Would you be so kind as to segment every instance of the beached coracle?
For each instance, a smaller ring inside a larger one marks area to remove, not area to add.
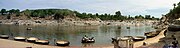
[[[28,43],[29,42],[33,42],[33,43],[37,40],[39,39],[34,37],[31,37],[27,38]]]
[[[133,36],[133,41],[141,41],[145,39],[145,37],[143,36]]]
[[[157,31],[156,32],[152,31],[154,32],[149,32],[145,33],[146,38],[151,38],[156,36],[161,32]]]
[[[129,37],[120,37],[119,40],[124,41],[129,40]]]
[[[36,40],[35,43],[38,44],[48,45],[49,43],[49,41],[47,40]]]
[[[9,35],[0,35],[0,38],[7,39],[9,38]]]
[[[168,30],[171,31],[180,31],[180,25],[169,25]]]
[[[154,34],[149,33],[149,34],[144,35],[147,37],[145,38],[151,38],[157,36]]]
[[[27,38],[23,37],[17,36],[19,37],[14,37],[14,40],[19,41],[25,41],[26,39]]]
[[[70,42],[65,40],[59,40],[61,41],[56,41],[56,45],[59,46],[69,46]]]

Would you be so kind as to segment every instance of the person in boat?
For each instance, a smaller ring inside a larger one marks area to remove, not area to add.
[[[83,38],[87,40],[88,38],[88,36],[86,34]]]
[[[176,38],[173,38],[172,46],[173,45],[172,47],[174,48],[178,48],[178,42]]]
[[[86,35],[82,38],[82,42],[87,42],[88,39],[89,41],[89,39]]]
[[[93,40],[95,38],[93,37],[91,38],[89,38],[89,40]]]

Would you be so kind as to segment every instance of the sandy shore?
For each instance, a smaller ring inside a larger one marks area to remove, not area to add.
[[[10,40],[4,39],[0,39],[1,44],[0,42],[0,48],[24,48],[28,47],[37,48],[65,48],[63,47],[51,46],[45,45],[41,45],[30,43],[17,41]]]
[[[166,37],[164,35],[164,31],[167,29],[162,30],[160,33],[158,33],[160,34],[152,38],[149,38],[143,41],[136,42],[134,43],[134,47],[139,47],[143,45],[143,42],[146,42],[148,47],[150,44],[151,45],[155,43],[157,43],[161,40],[159,39]],[[161,45],[160,47],[162,48]],[[154,48],[153,46],[152,48]],[[151,47],[152,46],[150,46],[150,47]]]
[[[0,48],[24,48],[28,47],[37,48],[113,48],[113,46],[100,46],[88,47],[74,46],[64,47],[56,46],[46,45],[42,45],[31,43],[24,42],[11,40],[5,39],[0,39]]]
[[[180,42],[179,38],[180,39],[180,31],[167,31],[166,36],[163,38],[160,39],[160,41],[158,43],[156,43],[149,46],[158,47],[158,46],[161,46],[161,47],[164,46],[165,44],[172,45],[173,39],[172,37],[173,34],[177,38],[178,42]],[[178,47],[180,47],[180,44],[178,44]],[[165,42],[163,42],[164,40]],[[166,42],[166,43],[165,42]]]

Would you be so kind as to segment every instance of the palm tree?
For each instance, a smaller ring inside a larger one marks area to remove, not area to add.
[[[174,8],[176,7],[176,3],[173,4]]]

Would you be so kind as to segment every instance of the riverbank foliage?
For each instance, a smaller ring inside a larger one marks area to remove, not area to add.
[[[55,17],[53,18],[57,20],[62,19],[66,16],[74,16],[78,17],[82,19],[93,18],[100,18],[102,20],[125,20],[129,19],[127,20],[138,19],[147,19],[151,20],[155,20],[159,19],[154,17],[150,15],[141,16],[143,15],[138,15],[134,17],[129,16],[131,15],[127,16],[123,16],[120,11],[116,11],[114,15],[109,14],[105,13],[104,14],[94,13],[96,14],[88,13],[81,13],[77,11],[73,11],[68,9],[40,9],[30,10],[28,9],[21,11],[18,9],[10,9],[12,10],[1,9],[0,13],[1,13],[2,16],[7,16],[5,15],[10,16],[13,14],[17,15],[15,16],[20,16],[20,14],[22,14],[28,17],[29,18],[33,17],[44,18],[50,16]]]
[[[174,8],[172,9],[170,9],[170,11],[167,15],[167,17],[171,19],[175,19],[180,18],[180,2],[176,4],[175,2],[173,5]]]

